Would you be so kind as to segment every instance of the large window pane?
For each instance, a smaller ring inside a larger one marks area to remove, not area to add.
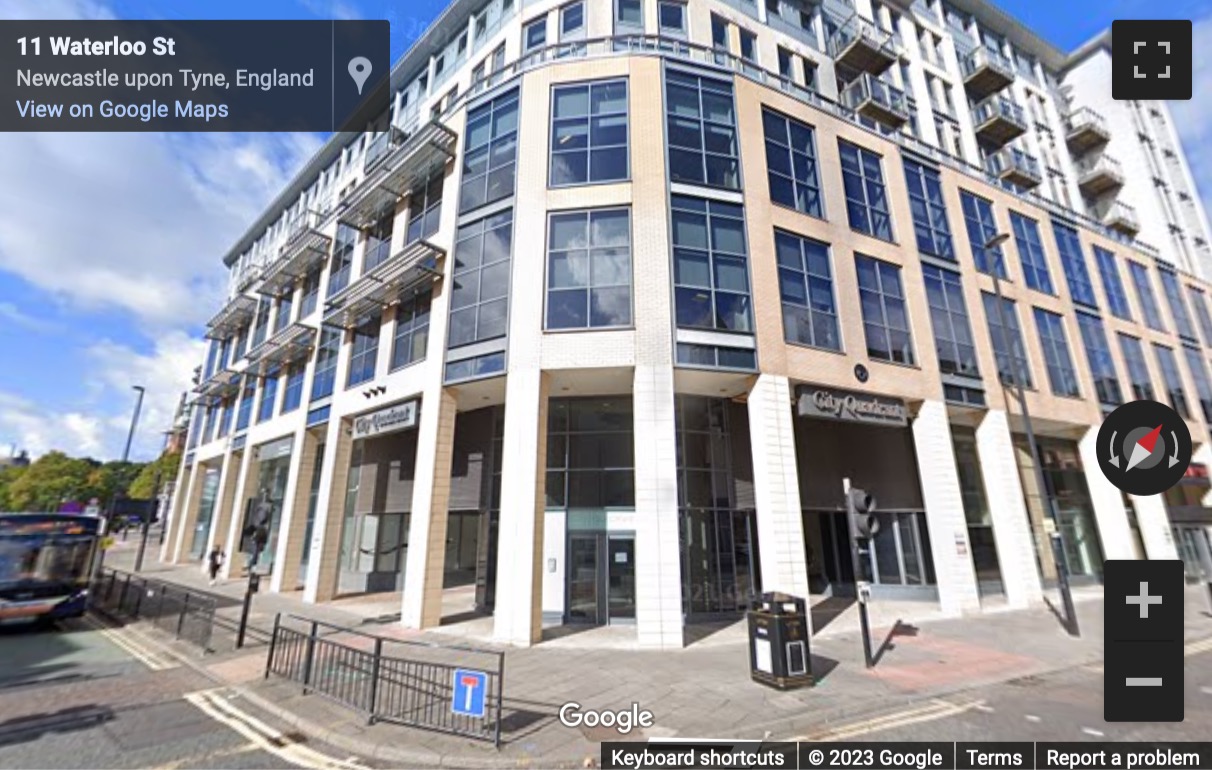
[[[630,325],[631,318],[630,210],[625,208],[553,213],[549,221],[548,281],[546,329],[592,328]]]
[[[752,332],[752,315],[749,298],[748,266],[743,207],[733,204],[677,195],[672,197],[673,242],[676,317],[679,326],[741,332]]]
[[[628,178],[628,150],[627,80],[623,79],[553,87],[553,120],[551,130],[551,163],[549,184],[556,186],[615,181]]]

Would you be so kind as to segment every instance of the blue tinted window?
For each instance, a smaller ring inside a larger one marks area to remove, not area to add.
[[[1130,306],[1114,254],[1107,250],[1095,245],[1094,252],[1109,308],[1112,314],[1122,319],[1131,320],[1132,316]]]
[[[1034,314],[1049,381],[1053,393],[1062,396],[1077,397],[1079,393],[1076,373],[1073,367],[1062,316],[1036,307]]]
[[[841,350],[841,345],[828,244],[781,231],[775,231],[775,240],[785,340],[833,350]]]
[[[1160,331],[1166,331],[1166,329],[1150,278],[1148,269],[1144,265],[1128,259],[1129,271],[1135,287],[1145,322],[1150,328]]]
[[[982,272],[998,275],[1004,279],[1007,275],[1004,262],[1003,248],[1000,244],[988,250],[984,245],[997,234],[997,227],[991,202],[967,191],[961,190],[961,201],[965,224],[971,250],[976,268]]]
[[[858,277],[859,295],[868,355],[873,359],[913,365],[915,359],[899,266],[861,254],[855,254],[856,269]]]
[[[1081,249],[1080,240],[1076,230],[1068,226],[1053,222],[1053,228],[1057,243],[1058,251],[1072,300],[1076,303],[1097,308],[1097,302],[1087,267]]]
[[[905,158],[904,166],[913,221],[918,249],[920,253],[948,260],[955,261],[952,239],[945,208],[939,171]]]
[[[1026,284],[1029,288],[1049,294],[1055,293],[1045,255],[1037,222],[1011,210],[1010,216],[1017,249],[1019,253]]]
[[[891,218],[882,171],[882,159],[878,154],[840,139],[839,144],[849,224],[852,229],[890,242],[893,237]]]
[[[1102,321],[1099,317],[1078,312],[1077,319],[1085,350],[1099,401],[1103,405],[1114,406],[1122,403],[1123,399],[1111,352]]]

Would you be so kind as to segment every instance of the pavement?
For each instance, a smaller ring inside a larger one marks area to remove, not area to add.
[[[1049,605],[1025,610],[996,610],[964,618],[942,618],[934,606],[882,601],[873,605],[873,634],[877,664],[867,670],[853,609],[835,613],[822,604],[811,649],[815,687],[781,692],[750,681],[744,626],[739,622],[691,628],[686,648],[670,651],[636,650],[629,634],[612,627],[576,633],[554,628],[543,643],[529,648],[505,648],[506,673],[501,745],[386,723],[368,724],[365,716],[314,694],[303,694],[298,684],[265,675],[267,648],[259,632],[243,650],[233,650],[229,631],[217,634],[214,653],[205,656],[162,637],[161,642],[228,696],[268,712],[306,735],[373,762],[393,766],[512,767],[584,767],[598,760],[601,741],[676,738],[788,739],[839,734],[894,713],[938,707],[937,719],[951,716],[946,699],[1013,682],[1030,682],[1102,664],[1103,605],[1100,587],[1075,592],[1081,637],[1070,637]],[[321,605],[304,604],[297,593],[255,595],[250,623],[262,632],[272,627],[275,612],[291,613],[397,640],[467,644],[468,633],[446,625],[435,631],[412,631],[393,622],[400,598],[359,597]],[[565,727],[557,718],[560,706],[573,701],[594,710],[627,710],[634,704],[653,713],[654,725],[622,735],[610,728]],[[234,580],[211,588],[197,566],[171,566],[149,560],[144,575],[212,592],[222,601],[219,613],[229,623],[238,616],[245,582]],[[1212,636],[1212,616],[1203,587],[1190,586],[1186,592],[1185,637],[1200,650]],[[121,544],[107,555],[106,564],[121,569],[133,562],[133,546]],[[1092,687],[1101,682],[1100,675],[1090,674]],[[1092,691],[1101,704],[1101,687]]]

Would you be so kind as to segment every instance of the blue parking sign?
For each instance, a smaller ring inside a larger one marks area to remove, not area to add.
[[[486,711],[486,697],[488,678],[488,673],[465,669],[455,669],[453,676],[452,713],[459,714],[483,719]]]

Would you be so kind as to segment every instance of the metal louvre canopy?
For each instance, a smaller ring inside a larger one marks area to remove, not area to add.
[[[368,315],[397,302],[401,293],[428,280],[437,281],[441,276],[440,262],[446,253],[426,240],[418,240],[399,251],[332,298],[327,304],[323,324],[329,326],[335,326],[347,329],[353,328]]]
[[[205,336],[217,340],[223,340],[231,338],[243,325],[255,315],[259,301],[250,295],[239,294],[227,303],[207,324],[207,332]]]
[[[264,295],[279,297],[287,293],[292,289],[295,282],[305,276],[308,271],[325,260],[331,247],[332,238],[319,229],[320,215],[307,216],[293,232],[281,249],[279,258],[265,269],[258,292]]]
[[[257,367],[259,373],[263,374],[274,366],[289,364],[307,355],[313,347],[317,332],[316,328],[299,322],[295,322],[274,335],[248,354],[249,367]]]
[[[213,374],[209,379],[199,385],[195,390],[200,399],[218,400],[238,392],[240,385],[240,374],[230,369],[222,369]]]
[[[386,209],[394,205],[415,178],[438,163],[443,163],[454,157],[457,134],[437,120],[432,120],[404,140],[392,145],[376,157],[371,157],[366,167],[366,174],[357,186],[346,198],[338,215],[340,220],[361,229],[372,225]]]

